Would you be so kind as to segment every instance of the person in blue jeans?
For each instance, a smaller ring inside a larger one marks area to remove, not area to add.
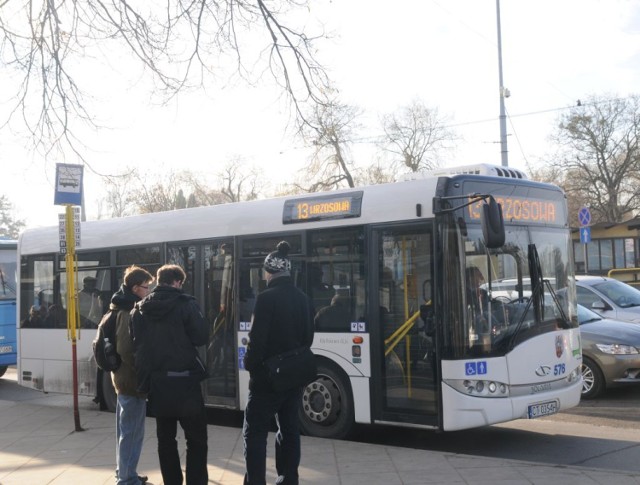
[[[143,444],[146,412],[146,395],[137,392],[137,379],[134,364],[133,342],[129,331],[130,313],[136,303],[149,294],[149,286],[154,279],[152,275],[144,269],[136,266],[131,266],[125,270],[123,283],[117,292],[111,297],[110,309],[117,312],[116,329],[116,349],[122,360],[120,367],[112,373],[112,381],[117,394],[116,421],[116,484],[121,485],[138,485],[147,481],[147,477],[138,475],[137,468]]]
[[[286,240],[277,244],[277,250],[266,256],[263,266],[268,288],[257,296],[247,348],[244,359],[244,367],[250,374],[248,401],[245,410],[243,432],[246,473],[244,479],[244,485],[266,485],[266,447],[271,418],[275,415],[278,428],[275,453],[276,469],[278,474],[277,485],[299,485],[298,471],[301,455],[298,409],[302,396],[302,387],[276,393],[270,387],[264,362],[268,358],[302,346],[311,346],[314,335],[314,313],[312,301],[295,286],[290,274],[291,264],[287,256],[290,248]]]

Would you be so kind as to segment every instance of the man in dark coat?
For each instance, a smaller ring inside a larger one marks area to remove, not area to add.
[[[194,297],[183,293],[182,285],[186,278],[184,270],[179,265],[165,265],[157,270],[157,286],[148,296],[138,303],[132,313],[132,333],[135,351],[135,361],[138,378],[138,392],[149,393],[151,409],[156,417],[159,462],[164,483],[168,485],[182,485],[183,479],[176,439],[178,422],[184,431],[187,444],[186,485],[204,485],[208,482],[207,461],[207,424],[200,382],[207,375],[196,348],[206,344],[208,339],[208,326]]]
[[[298,411],[302,395],[302,388],[296,388],[281,392],[274,392],[270,388],[264,363],[265,359],[302,346],[311,346],[314,334],[313,320],[314,312],[312,302],[303,292],[296,288],[290,275],[291,263],[287,257],[290,247],[285,240],[277,245],[277,250],[266,257],[263,267],[268,288],[258,295],[253,314],[248,346],[244,359],[244,366],[250,374],[249,395],[245,413],[243,432],[246,469],[244,483],[248,485],[261,485],[266,483],[266,448],[271,419],[275,414],[278,429],[276,440],[276,467],[278,475],[277,484],[298,485],[298,468],[301,456]]]

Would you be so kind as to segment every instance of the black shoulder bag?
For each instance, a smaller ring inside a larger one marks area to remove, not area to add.
[[[314,354],[307,345],[273,356],[265,360],[264,364],[268,372],[271,389],[276,392],[281,392],[305,386],[316,379],[317,375],[317,366]]]

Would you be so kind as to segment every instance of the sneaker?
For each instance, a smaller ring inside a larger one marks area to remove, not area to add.
[[[148,476],[142,476],[138,475],[138,480],[139,478],[140,483],[144,484],[145,483],[148,481]]]

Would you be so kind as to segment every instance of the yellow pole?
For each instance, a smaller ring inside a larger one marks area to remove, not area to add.
[[[74,215],[73,206],[66,204],[65,223],[66,252],[67,300],[67,321],[68,337],[71,341],[72,347],[73,398],[75,431],[83,431],[80,422],[78,399],[78,381],[77,358],[77,304],[76,281],[75,254],[75,238]]]
[[[408,287],[407,262],[407,253],[406,237],[403,236],[402,243],[402,256],[403,278],[404,302],[405,321],[409,319]],[[412,398],[412,383],[411,360],[411,336],[406,334],[405,338],[407,385],[408,398]]]

